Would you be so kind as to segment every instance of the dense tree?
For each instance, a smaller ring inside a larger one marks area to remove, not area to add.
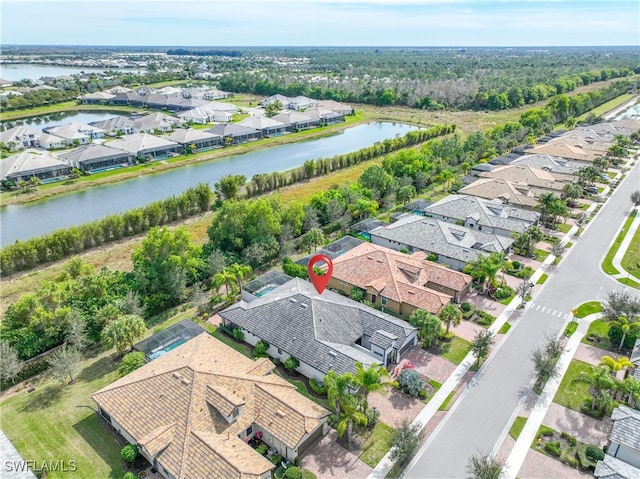
[[[495,341],[495,337],[491,331],[482,329],[476,333],[473,341],[471,350],[477,360],[476,365],[480,366],[481,361],[485,359],[489,354],[491,347]]]
[[[630,197],[631,201],[636,208],[639,206],[640,206],[640,190],[637,190],[632,193]]]
[[[365,415],[368,410],[368,395],[375,392],[384,393],[390,388],[397,386],[397,383],[391,379],[387,370],[381,364],[373,364],[365,368],[360,362],[356,362],[356,372],[353,376],[353,383],[357,389],[358,403]]]
[[[389,445],[392,447],[391,452],[391,460],[396,462],[401,466],[406,465],[411,459],[420,446],[424,433],[419,423],[411,423],[405,419],[395,425],[389,437]]]
[[[104,328],[101,335],[102,342],[105,348],[109,349],[115,347],[121,357],[127,349],[131,348],[135,341],[141,338],[146,331],[145,323],[141,317],[133,315],[125,315],[117,319],[108,323]]]
[[[427,347],[431,347],[432,341],[439,336],[442,330],[442,321],[435,315],[421,309],[416,309],[411,314],[409,318],[409,323],[419,329],[419,335]]]
[[[143,352],[139,351],[135,351],[126,354],[123,357],[120,365],[118,371],[121,376],[124,376],[143,366],[145,363],[145,356]]]
[[[243,175],[226,175],[221,178],[214,186],[216,191],[222,199],[233,199],[237,197],[240,187],[245,184],[247,178]]]
[[[469,458],[467,465],[467,479],[503,479],[506,473],[505,468],[505,462],[501,459],[496,458],[493,454],[477,452],[478,453]]]

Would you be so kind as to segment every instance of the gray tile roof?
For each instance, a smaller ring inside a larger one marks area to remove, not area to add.
[[[119,158],[133,156],[130,152],[106,145],[94,143],[90,143],[79,147],[69,151],[64,152],[58,155],[58,158],[70,164],[87,162],[88,163],[98,160],[104,160],[112,158]]]
[[[47,152],[34,150],[26,150],[8,157],[0,161],[0,178],[4,179],[13,176],[39,172],[67,167],[67,165]]]
[[[250,135],[261,135],[260,131],[254,128],[247,127],[234,123],[226,123],[217,125],[209,129],[205,130],[210,133],[222,136],[230,136],[232,137]]]
[[[370,233],[372,237],[378,237],[393,241],[425,251],[461,261],[467,262],[475,260],[484,252],[488,253],[505,251],[513,243],[513,239],[498,235],[474,230],[442,221],[417,215],[408,215],[398,221],[387,226],[375,229]]]
[[[107,142],[107,145],[112,147],[117,148],[136,154],[143,151],[158,149],[177,147],[177,143],[145,133],[140,133]]]
[[[554,173],[574,174],[578,169],[584,166],[583,164],[565,159],[560,157],[556,157],[544,154],[533,154],[531,155],[524,155],[510,162],[511,165],[526,165],[535,168]]]
[[[640,477],[640,469],[637,468],[606,453],[603,461],[598,461],[594,473],[594,477],[597,479],[636,479]]]
[[[169,140],[182,144],[186,144],[192,142],[206,140],[210,140],[221,139],[220,135],[215,134],[200,130],[190,129],[181,129],[183,128],[175,130],[171,133],[163,137]]]
[[[219,313],[221,317],[234,323],[325,374],[331,369],[338,373],[355,372],[355,361],[362,362],[365,366],[379,362],[371,355],[354,346],[355,342],[364,335],[373,336],[379,329],[399,338],[398,345],[402,344],[408,336],[413,336],[417,330],[406,322],[380,312],[328,290],[319,295],[310,283],[295,277],[271,292],[249,303],[242,301]]]
[[[105,120],[93,122],[88,123],[91,125],[99,128],[107,132],[115,130],[127,130],[133,128],[133,121],[132,119],[120,116],[116,116]]]
[[[613,422],[612,430],[609,437],[611,441],[625,446],[636,451],[640,454],[640,411],[636,410],[624,405],[619,405],[612,413],[611,418]]]
[[[427,215],[436,215],[464,221],[471,217],[480,225],[521,233],[537,222],[540,214],[530,210],[526,210],[503,204],[500,200],[490,200],[478,197],[466,195],[450,195],[422,210]]]
[[[640,338],[638,338],[635,342],[630,358],[630,360],[636,367],[636,368],[640,369]]]

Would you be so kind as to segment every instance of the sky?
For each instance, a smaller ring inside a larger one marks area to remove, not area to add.
[[[0,0],[0,44],[68,45],[223,46],[545,46],[640,45],[640,0],[280,0],[74,0],[68,1]]]

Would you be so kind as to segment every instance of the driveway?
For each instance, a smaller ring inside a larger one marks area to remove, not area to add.
[[[373,469],[363,462],[355,455],[345,449],[337,443],[337,434],[335,430],[331,429],[329,433],[325,436],[302,456],[300,463],[301,467],[305,468],[313,472],[319,478],[334,478],[338,479],[345,478],[354,479],[365,478]]]
[[[519,471],[518,476],[521,479],[536,479],[551,478],[574,479],[580,479],[593,478],[593,474],[588,474],[568,466],[557,460],[547,456],[533,449],[530,449],[522,466]]]
[[[380,413],[379,421],[393,427],[398,423],[404,419],[412,422],[418,414],[424,408],[424,403],[418,399],[414,398],[403,392],[396,389],[391,389],[387,394],[373,393],[369,395],[368,402],[370,407],[375,407]]]

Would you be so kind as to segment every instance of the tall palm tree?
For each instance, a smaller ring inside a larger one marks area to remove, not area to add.
[[[618,320],[611,323],[611,325],[618,326],[622,331],[622,336],[619,346],[618,344],[618,349],[622,348],[627,335],[631,330],[635,331],[640,330],[640,322],[635,322],[631,321],[625,316],[619,316]]]
[[[365,369],[362,363],[356,361],[356,372],[353,376],[354,384],[358,389],[358,394],[360,397],[360,404],[364,413],[368,411],[368,397],[369,393],[376,392],[385,393],[391,387],[397,387],[397,382],[393,381],[385,367],[379,364],[373,364]]]
[[[214,276],[213,281],[214,288],[217,290],[219,288],[223,285],[225,285],[226,293],[227,296],[230,296],[231,292],[235,291],[235,288],[237,280],[235,275],[230,271],[228,269],[224,269],[219,273]]]
[[[346,402],[353,401],[353,394],[352,392],[355,388],[355,381],[353,375],[349,373],[338,375],[335,371],[331,370],[325,376],[323,382],[327,389],[327,394],[329,403],[339,417],[343,409],[343,406]]]
[[[607,390],[612,390],[615,386],[615,381],[612,377],[610,368],[606,366],[592,366],[590,372],[582,371],[579,375],[575,377],[573,381],[589,384],[590,388],[589,389],[592,396],[592,400],[591,409],[595,409],[598,402],[600,400],[604,397],[603,392]]]
[[[241,287],[241,284],[245,279],[252,271],[251,267],[247,265],[242,265],[238,263],[234,263],[227,268],[228,272],[232,274],[235,278],[237,286],[237,291],[240,291]]]
[[[347,442],[351,442],[354,423],[365,426],[369,423],[366,415],[358,410],[357,403],[353,397],[352,399],[347,400],[342,403],[342,413],[340,416],[340,420],[336,428],[337,433],[339,437],[343,436],[346,431],[347,434]]]
[[[452,322],[455,327],[460,324],[462,317],[462,312],[455,305],[450,303],[443,307],[440,311],[438,315],[442,322],[446,323],[446,330],[445,334],[448,334]]]

